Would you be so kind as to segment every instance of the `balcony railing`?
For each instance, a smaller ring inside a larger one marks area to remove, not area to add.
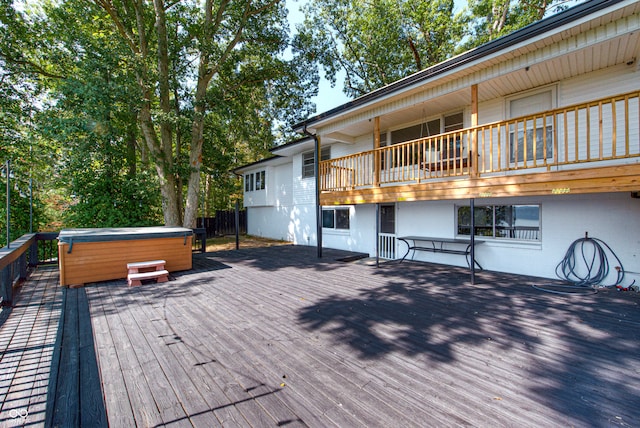
[[[402,183],[418,183],[430,180],[486,176],[496,174],[527,172],[542,168],[546,171],[554,169],[565,169],[578,164],[617,162],[640,157],[640,90],[629,93],[498,122],[473,127],[419,139],[320,162],[320,187],[322,191],[337,191]]]

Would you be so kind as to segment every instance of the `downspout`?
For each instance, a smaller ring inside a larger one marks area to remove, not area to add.
[[[239,237],[240,233],[239,216],[239,202],[237,199],[235,202],[235,244],[236,251],[240,249],[240,241]],[[241,180],[244,178],[244,174],[239,174],[234,171],[231,172]],[[204,214],[203,216],[203,228],[204,226]],[[247,227],[247,234],[248,232],[248,225]]]
[[[303,132],[304,134],[314,139],[314,165],[315,187],[316,215],[317,250],[317,257],[322,259],[322,208],[320,204],[320,187],[319,170],[320,148],[319,138],[315,134],[311,134],[307,129],[307,125],[305,121]]]

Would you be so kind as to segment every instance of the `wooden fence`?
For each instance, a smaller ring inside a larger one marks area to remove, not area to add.
[[[235,220],[236,214],[235,210],[217,210],[215,217],[206,217],[197,219],[197,227],[206,229],[206,234],[207,238],[228,235],[234,235],[236,232]],[[239,210],[239,234],[247,234],[247,210]]]

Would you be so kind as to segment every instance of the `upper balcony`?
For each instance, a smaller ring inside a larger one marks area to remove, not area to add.
[[[444,199],[555,194],[564,193],[590,193],[606,191],[640,191],[640,90],[629,93],[497,122],[489,123],[319,162],[321,204],[345,204]]]

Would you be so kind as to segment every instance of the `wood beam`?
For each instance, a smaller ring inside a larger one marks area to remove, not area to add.
[[[439,200],[453,200],[473,198],[506,197],[619,192],[632,192],[640,190],[640,164],[554,172],[523,174],[508,176],[456,179],[434,182],[423,182],[415,184],[372,188],[335,192],[326,192],[321,195],[323,205],[377,203],[404,201]]]

